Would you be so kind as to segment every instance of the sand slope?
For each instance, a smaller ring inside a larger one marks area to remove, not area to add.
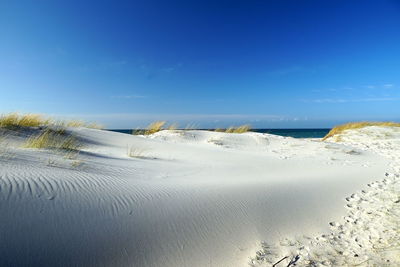
[[[364,151],[372,151],[390,160],[389,169],[383,174],[376,177],[377,181],[369,183],[345,198],[347,210],[342,219],[330,223],[330,230],[316,236],[298,236],[288,235],[277,242],[263,242],[260,249],[251,261],[253,266],[270,266],[278,262],[277,266],[287,266],[296,261],[296,266],[400,266],[400,237],[399,233],[400,201],[400,127],[376,127],[372,126],[356,130],[348,130],[341,134],[328,139],[331,142],[339,142]]]
[[[364,185],[381,177],[389,167],[391,160],[370,151],[317,140],[303,140],[256,133],[230,134],[202,131],[163,131],[147,137],[133,136],[98,130],[80,128],[71,130],[86,144],[77,159],[68,159],[62,154],[51,151],[17,148],[27,137],[22,133],[9,132],[0,152],[0,266],[247,266],[262,241],[274,243],[284,237],[303,234],[314,235],[329,230],[329,222],[339,220],[345,212],[345,196],[357,191]],[[129,148],[135,157],[126,156]]]

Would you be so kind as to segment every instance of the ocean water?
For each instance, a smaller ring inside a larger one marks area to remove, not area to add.
[[[308,129],[252,129],[253,132],[266,133],[283,136],[288,136],[296,138],[321,138],[325,136],[329,131],[330,129],[326,128],[322,128],[310,129],[306,128]],[[108,130],[111,131],[123,133],[128,134],[132,134],[132,129],[112,129]],[[204,130],[214,130],[212,129],[201,129]]]
[[[323,128],[321,129],[258,129],[252,130],[255,132],[266,133],[283,136],[288,136],[296,138],[321,138],[325,136],[331,129]]]

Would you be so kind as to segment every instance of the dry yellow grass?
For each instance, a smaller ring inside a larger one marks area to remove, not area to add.
[[[227,130],[222,128],[221,128],[217,128],[213,131],[218,132],[224,132]]]
[[[164,129],[163,128],[166,123],[166,121],[157,121],[152,123],[146,128],[146,129],[143,134],[145,135],[149,135],[160,131]]]
[[[249,125],[243,125],[235,127],[233,126],[226,129],[223,129],[219,128],[215,129],[216,132],[220,132],[233,133],[243,133],[248,132],[251,128],[251,126]]]
[[[55,120],[40,114],[34,114],[30,113],[26,114],[21,114],[17,112],[5,114],[0,115],[0,127],[11,129],[14,129],[22,127],[30,127],[49,126],[72,127],[83,127],[101,129],[102,127],[101,125],[94,123],[88,123],[81,121],[77,120],[73,120],[65,121]]]
[[[167,126],[166,127],[167,122],[165,121],[156,121],[148,125],[146,129],[136,129],[132,130],[132,134],[135,135],[150,135],[163,130],[176,130],[178,129],[178,125],[177,123],[173,123]]]
[[[64,124],[68,127],[83,127],[87,124],[83,121],[79,120],[71,120],[73,121],[68,121]]]
[[[101,125],[96,123],[88,123],[84,121],[78,120],[70,120],[65,122],[64,125],[68,127],[83,127],[95,129],[100,129],[105,128]]]
[[[332,129],[330,131],[322,140],[326,140],[326,139],[335,135],[343,133],[346,130],[357,129],[366,127],[371,126],[393,127],[400,127],[400,123],[392,122],[350,122],[352,123],[347,123],[342,125],[336,126]]]
[[[4,114],[0,116],[0,127],[8,128],[29,127],[34,127],[45,126],[51,124],[52,121],[48,118],[46,118],[43,116],[39,114],[20,114],[15,112],[15,113]]]
[[[174,123],[169,125],[170,126],[166,126],[167,122],[165,121],[158,121],[151,123],[146,129],[142,130],[138,129],[132,130],[132,134],[137,135],[149,135],[153,134],[162,130],[177,130],[178,128],[178,124]],[[242,133],[247,132],[251,129],[251,125],[240,125],[242,126],[230,127],[226,129],[220,128],[215,129],[214,131],[218,132],[235,133]],[[190,124],[186,126],[184,130],[192,130],[198,128],[195,124]]]
[[[63,130],[46,129],[38,135],[31,136],[25,143],[24,147],[31,148],[36,148],[40,149],[43,148],[48,149],[48,148],[65,150],[70,151],[75,151],[81,149],[81,144],[75,136],[68,134]]]

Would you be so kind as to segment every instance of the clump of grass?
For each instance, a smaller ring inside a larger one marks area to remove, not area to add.
[[[226,129],[223,129],[219,128],[215,129],[216,132],[220,132],[233,133],[243,133],[248,132],[251,128],[251,126],[249,125],[243,125],[235,127],[233,126]]]
[[[166,123],[165,121],[158,121],[151,123],[144,132],[145,135],[149,135],[160,131],[164,129],[163,128]]]
[[[80,149],[82,145],[74,135],[68,134],[62,129],[56,130],[48,128],[38,135],[31,136],[26,142],[24,146],[28,148],[47,149],[57,149],[69,151],[76,151]]]
[[[140,129],[132,130],[132,134],[137,135],[149,135],[153,134],[162,130],[174,130],[178,129],[178,124],[174,123],[169,125],[170,126],[166,126],[166,121],[156,121],[147,126],[147,128],[143,130]]]
[[[140,129],[132,130],[132,134],[137,135],[150,135],[154,133],[158,132],[164,129],[163,127],[165,126],[166,122],[164,121],[157,121],[148,125],[146,129]]]
[[[82,127],[86,125],[84,121],[78,120],[73,120],[66,122],[66,126],[69,127]]]
[[[47,117],[40,114],[34,114],[30,113],[26,114],[21,114],[17,112],[13,112],[15,113],[11,113],[0,115],[0,127],[11,129],[15,129],[23,127],[34,127],[49,126],[72,127],[83,127],[100,129],[103,128],[101,125],[94,123],[88,123],[81,121],[76,120],[64,121],[58,121]]]
[[[236,133],[242,133],[247,132],[251,130],[251,125],[243,125],[238,127],[233,131]]]
[[[65,121],[65,126],[70,127],[83,127],[95,129],[100,129],[105,128],[101,125],[96,123],[88,123],[84,121],[78,120],[71,120],[66,122]]]
[[[14,113],[4,114],[0,116],[0,127],[2,127],[12,129],[22,127],[34,127],[45,126],[51,124],[51,119],[45,117],[39,114],[20,114],[16,112]]]
[[[342,125],[336,126],[332,129],[329,132],[322,140],[326,140],[328,138],[342,133],[346,130],[358,129],[370,126],[374,126],[391,127],[400,127],[400,123],[392,122],[350,122],[352,123],[347,123]]]

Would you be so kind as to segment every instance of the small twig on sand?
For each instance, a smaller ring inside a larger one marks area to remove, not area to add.
[[[284,260],[288,258],[288,256],[286,256],[271,266],[274,267]]]

